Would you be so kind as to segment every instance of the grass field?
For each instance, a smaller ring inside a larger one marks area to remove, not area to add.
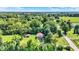
[[[75,45],[79,48],[79,35],[77,34],[72,34],[74,33],[74,29],[70,29],[72,30],[68,31],[67,36],[68,37],[72,40]],[[63,16],[65,17],[60,17],[60,19],[65,20],[65,21],[70,20],[73,25],[75,25],[79,24],[79,17],[67,17]]]
[[[75,45],[79,48],[79,35],[77,34],[73,34],[73,29],[67,33],[67,36],[72,40]]]
[[[26,43],[30,40],[32,40],[33,47],[38,46],[42,43],[37,39],[35,39],[35,35],[31,35],[27,38],[24,38],[24,36],[20,42],[20,46],[24,46],[28,44]],[[64,49],[62,50],[66,51],[65,47],[69,45],[67,41],[62,37],[55,37],[56,41],[55,44],[56,42],[56,46],[60,45],[64,47]],[[2,35],[3,42],[11,42],[15,36],[18,38],[22,36],[19,35]],[[72,51],[73,51],[72,47],[71,50]]]
[[[79,17],[67,17],[63,16],[65,17],[61,17],[59,18],[66,21],[69,20],[73,23],[79,23]]]
[[[37,45],[41,44],[40,43],[38,39],[37,41],[35,38],[35,35],[30,35],[30,37],[28,38],[23,38],[20,43],[22,45],[26,44],[28,40],[32,40],[34,44],[35,43]],[[56,38],[56,44],[59,45],[67,46],[68,44],[66,40],[62,37],[58,38]],[[13,36],[15,35],[4,35],[3,37],[2,35],[3,42],[9,42],[13,40]]]
[[[13,35],[5,35],[3,36],[2,34],[1,38],[2,37],[3,42],[11,42],[13,38]]]
[[[39,44],[40,46],[40,41],[35,39],[35,35],[30,35],[29,38],[24,38],[20,41],[20,45],[26,45],[26,43],[30,40],[32,40],[32,44],[33,43],[38,46]]]
[[[66,40],[62,37],[58,38],[56,38],[57,42],[56,43],[57,45],[61,45],[65,46],[69,45]]]

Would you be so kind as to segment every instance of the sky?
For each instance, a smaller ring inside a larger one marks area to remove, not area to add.
[[[0,0],[0,12],[79,12],[79,0]]]
[[[79,12],[79,7],[0,7],[0,12]]]
[[[79,7],[79,0],[0,0],[0,7]]]
[[[79,12],[79,0],[0,0],[0,12]]]

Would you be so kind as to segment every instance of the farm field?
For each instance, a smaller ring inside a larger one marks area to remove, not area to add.
[[[79,23],[79,17],[68,17],[62,16],[64,17],[61,17],[59,18],[66,21],[69,20],[73,23]]]

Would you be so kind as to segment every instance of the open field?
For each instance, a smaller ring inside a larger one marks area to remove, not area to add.
[[[59,18],[65,21],[69,20],[73,23],[79,23],[79,17],[67,17],[63,16],[65,17],[61,17]]]

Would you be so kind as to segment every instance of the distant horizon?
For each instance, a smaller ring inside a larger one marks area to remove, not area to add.
[[[0,12],[79,12],[79,7],[0,7]]]

